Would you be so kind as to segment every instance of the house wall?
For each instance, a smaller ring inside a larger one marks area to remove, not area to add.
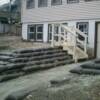
[[[27,30],[28,24],[22,24],[22,36],[23,40],[27,40],[28,38],[28,36],[27,33],[28,35]]]
[[[89,29],[88,34],[88,47],[93,48],[94,48],[94,44],[95,30],[95,21],[97,20],[76,20],[78,21],[74,20],[76,21],[64,21],[69,24],[68,25],[68,26],[72,26],[76,27],[76,23],[79,22],[88,22],[89,24],[89,28],[88,31]],[[48,40],[48,26],[49,22],[45,23],[41,23],[43,24],[43,42],[47,42]],[[27,30],[28,25],[35,24],[37,23],[29,23],[27,24],[23,24],[22,27],[22,38],[26,40],[27,40],[27,33],[28,35]],[[38,22],[37,24],[39,24]]]
[[[8,24],[4,24],[0,23],[0,33],[5,33],[9,32],[9,25]]]
[[[22,3],[22,20],[21,18],[22,23],[28,23],[33,22],[35,23],[42,22],[40,23],[45,22],[61,21],[68,20],[66,21],[81,20],[85,19],[86,20],[90,19],[92,20],[99,19],[100,17],[100,0],[88,2],[84,2],[84,0],[80,0],[80,2],[79,3],[67,4],[67,2],[66,2],[67,0],[62,0],[63,2],[63,4],[61,5],[55,6],[51,6],[51,0],[48,0],[48,7],[44,7],[40,8],[37,7],[38,0],[35,0],[36,4],[35,6],[36,6],[35,8],[31,9],[26,9],[26,0],[23,0]]]

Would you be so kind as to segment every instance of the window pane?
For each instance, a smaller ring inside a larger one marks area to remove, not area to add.
[[[78,0],[67,0],[67,3],[70,3],[68,4],[73,3],[78,3],[80,1]]]
[[[37,32],[43,32],[43,25],[39,25],[38,27],[37,25]]]
[[[61,5],[62,4],[62,0],[52,0],[51,5]]]
[[[38,7],[47,7],[47,4],[48,0],[38,0]]]
[[[35,0],[25,0],[27,1],[26,4],[26,8],[29,9],[36,7],[35,6]]]
[[[33,25],[34,26],[30,25],[32,26],[29,25],[29,32],[35,32],[35,26]]]
[[[37,37],[38,40],[42,40],[43,38],[43,33],[39,33],[38,32]]]
[[[89,27],[88,22],[78,22],[77,24],[77,28],[81,31],[88,35],[88,29]],[[78,36],[80,40],[84,40],[84,37],[80,35],[78,35]]]

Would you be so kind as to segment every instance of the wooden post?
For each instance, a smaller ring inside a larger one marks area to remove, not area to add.
[[[54,47],[54,24],[52,24],[52,37],[51,46]]]
[[[85,40],[84,49],[85,53],[87,53],[87,36],[85,36]]]
[[[61,44],[61,24],[59,24],[59,29],[58,38],[59,40],[58,41],[60,46]]]

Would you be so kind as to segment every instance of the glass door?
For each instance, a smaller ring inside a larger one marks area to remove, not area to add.
[[[36,41],[43,41],[43,25],[41,24],[37,25],[36,26]]]

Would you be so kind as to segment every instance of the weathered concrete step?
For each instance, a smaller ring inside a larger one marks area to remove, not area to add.
[[[18,73],[22,72],[21,68],[17,69],[13,69],[7,70],[1,73],[0,75],[5,75]]]
[[[86,63],[88,64],[83,64],[79,67],[90,69],[96,69],[100,70],[100,64],[90,63]]]
[[[34,65],[38,65],[43,64],[52,63],[56,61],[69,60],[73,59],[69,56],[61,56],[63,57],[59,56],[61,57],[56,57],[51,59],[47,58],[49,59],[42,59],[39,61],[40,60],[36,61],[31,61],[27,63],[26,62],[26,66]]]
[[[0,61],[0,66],[6,65],[10,63],[7,61]]]
[[[48,47],[50,48],[45,48],[33,49],[22,49],[14,51],[12,52],[15,53],[30,53],[37,52],[38,50],[38,52],[50,50],[55,50],[60,49],[61,51],[62,47],[54,47],[56,48]]]
[[[0,56],[0,61],[8,61],[9,59],[13,59],[13,57],[5,56]]]
[[[1,76],[0,77],[0,82],[3,82],[14,79],[24,75],[24,73],[22,71],[21,73],[9,74]]]
[[[14,57],[19,58],[24,57],[29,57],[38,56],[42,55],[40,56],[44,55],[53,54],[62,53],[66,53],[67,55],[67,51],[61,50],[57,49],[59,50],[54,50],[50,51],[52,50],[38,52],[30,53],[26,53],[18,54],[14,54]]]
[[[16,71],[20,69],[20,71],[23,67],[28,66],[32,65],[31,66],[33,65],[37,65],[49,63],[53,63],[53,62],[57,61],[70,60],[72,58],[69,56],[61,56],[59,57],[55,57],[51,59],[43,59],[35,61],[27,62],[22,62],[18,63],[20,62],[16,63],[13,63],[5,65],[0,67],[0,74],[6,73],[10,73],[14,71],[15,70]]]
[[[96,59],[95,58],[94,63],[100,63],[100,59]]]
[[[13,54],[15,53],[11,52],[0,52],[0,56],[9,56],[13,57]]]
[[[7,72],[5,71],[13,70],[20,69],[25,66],[25,63],[20,63],[16,64],[9,64],[6,66],[1,66],[0,69],[0,74]]]
[[[30,57],[26,58],[28,57],[23,58],[19,58],[9,59],[9,62],[14,63],[23,62],[34,61],[38,60],[51,58],[56,57],[68,56],[67,55],[66,53],[60,53],[58,54],[46,55],[41,56],[40,54],[40,56]]]
[[[39,70],[43,70],[56,67],[61,66],[66,64],[70,64],[74,62],[73,60],[61,60],[63,61],[58,61],[51,63],[44,64],[38,65],[36,65],[25,67],[22,69],[24,72],[29,73]]]
[[[87,75],[87,74],[90,75],[100,75],[100,70],[93,69],[89,69],[85,68],[87,69],[83,68],[78,68],[80,67],[70,70],[71,73],[74,73],[82,75],[82,74]]]

